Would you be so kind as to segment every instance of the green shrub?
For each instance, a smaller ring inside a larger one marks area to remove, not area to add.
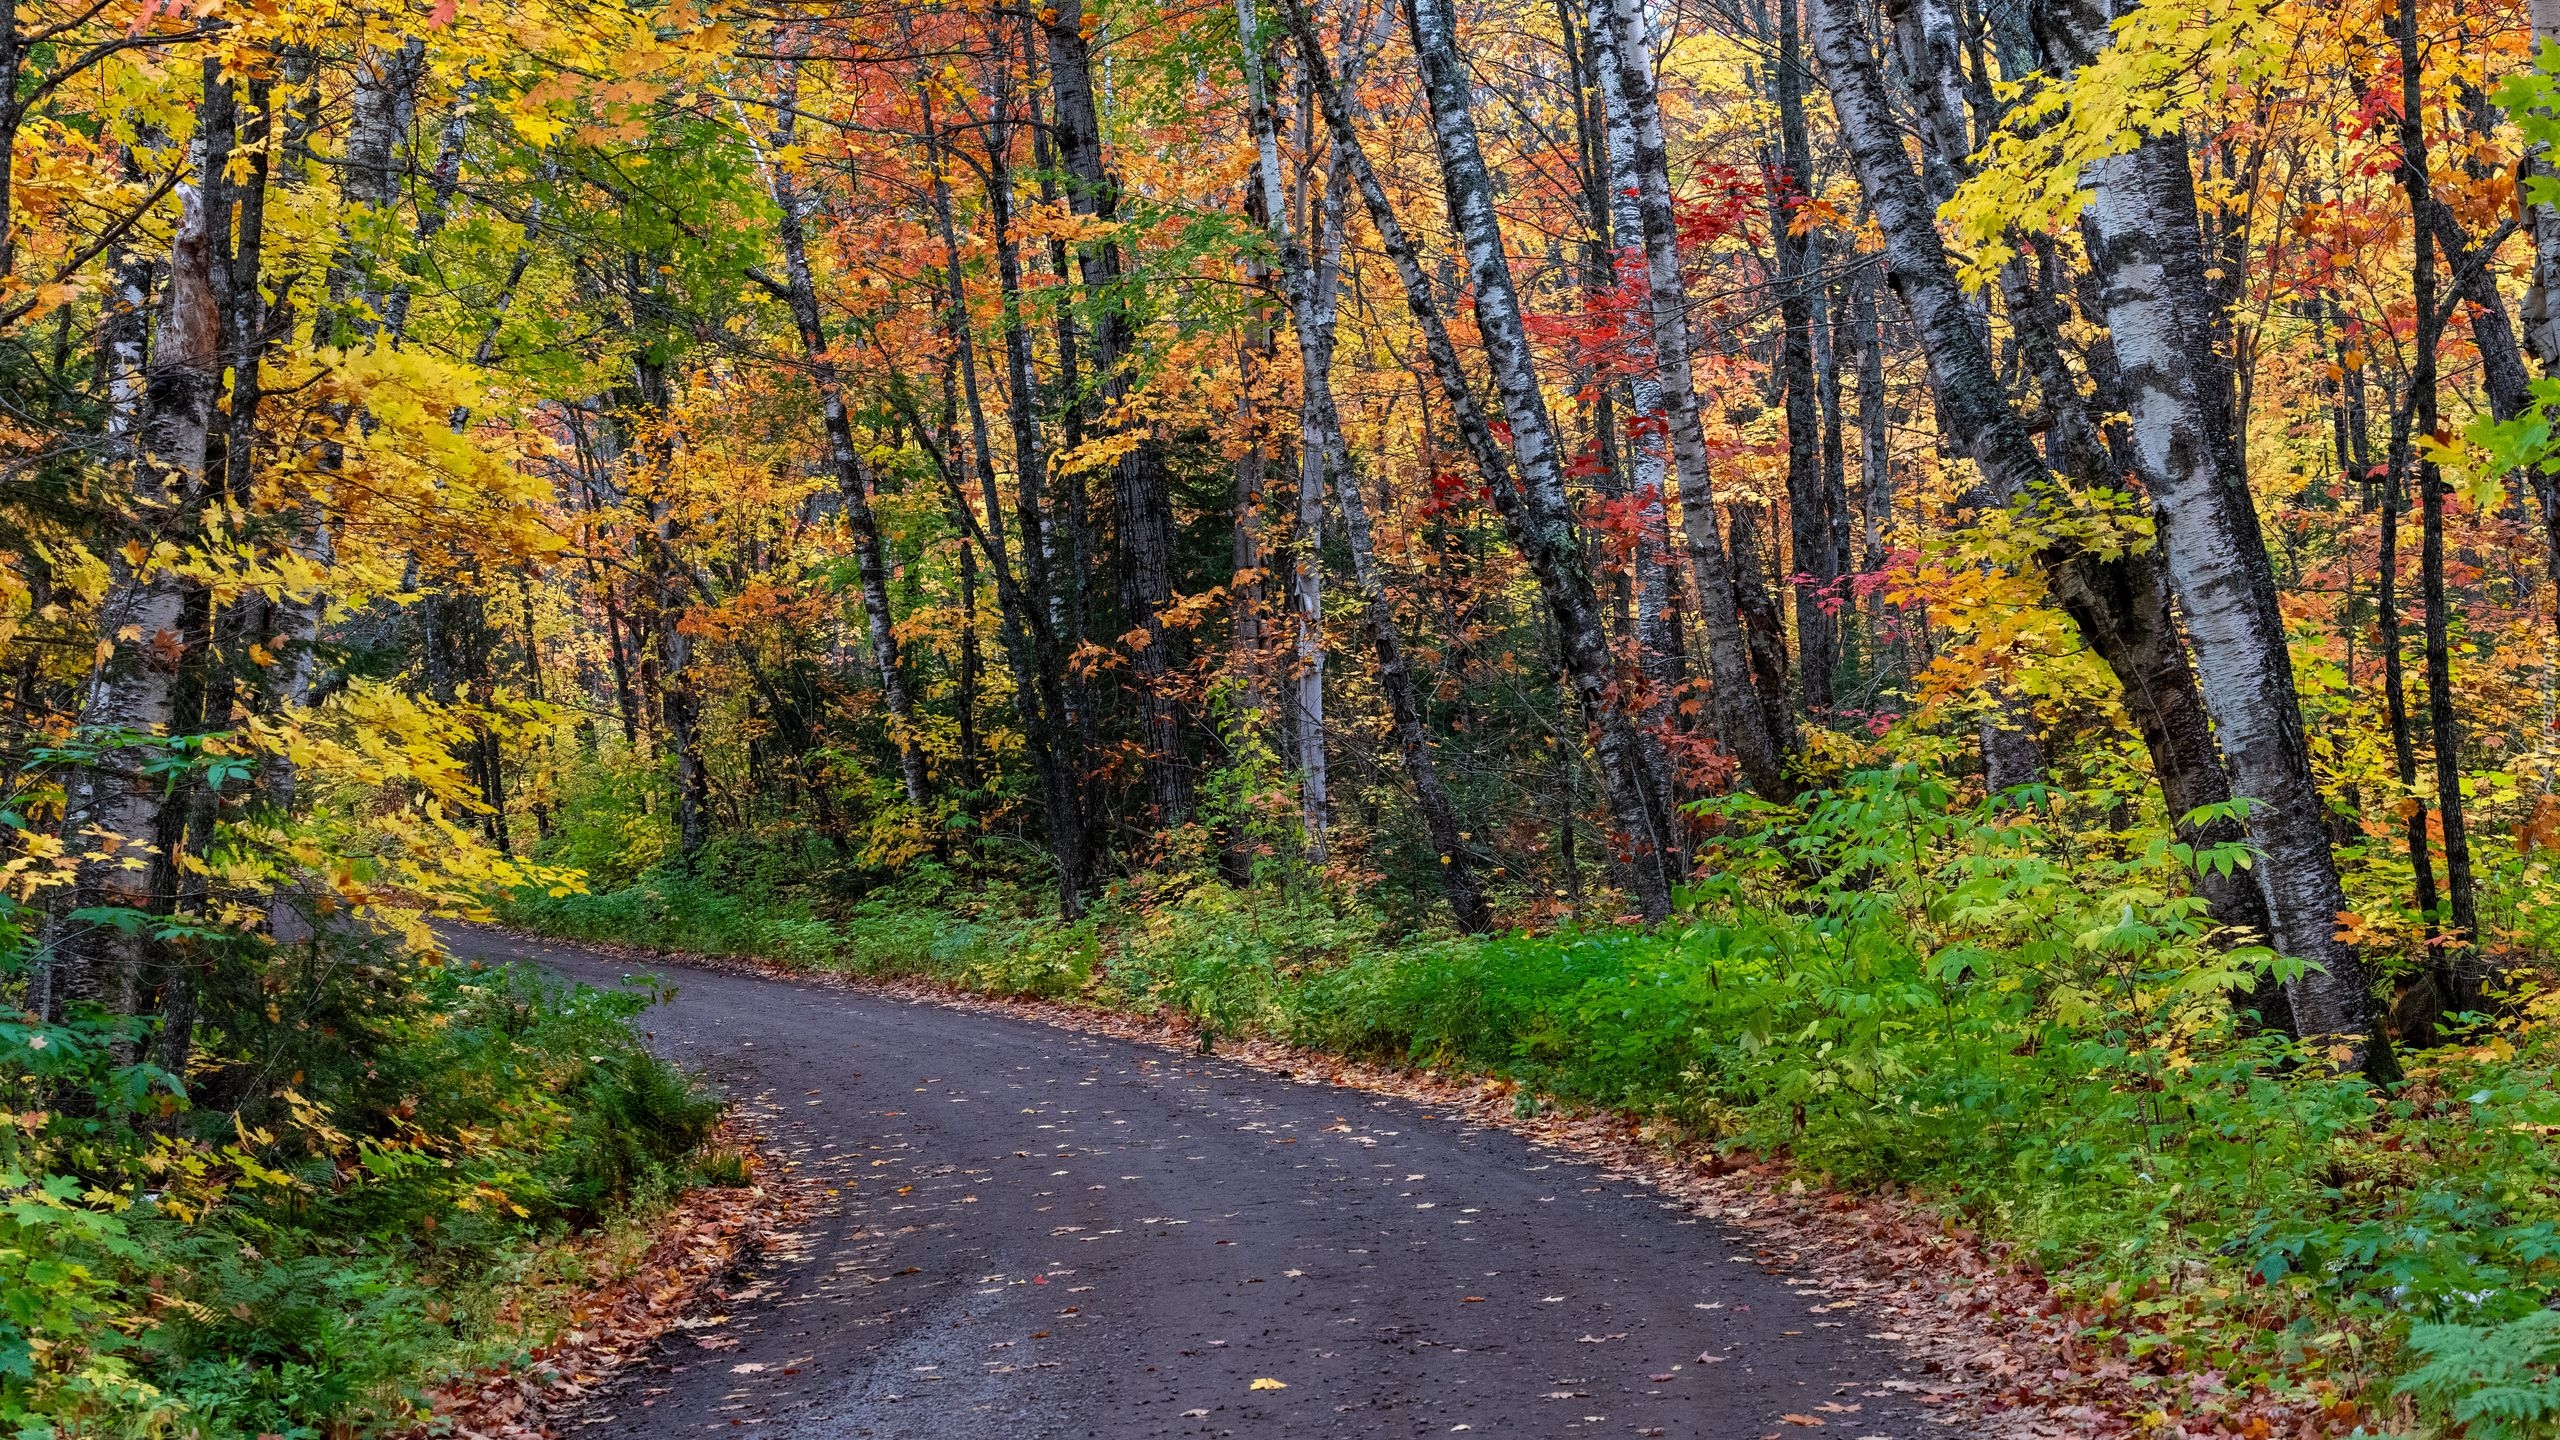
[[[1657,928],[1469,938],[1401,935],[1350,898],[1274,882],[1245,890],[1198,879],[1128,881],[1072,926],[1044,916],[1038,895],[958,892],[944,878],[722,940],[759,953],[872,975],[931,975],[989,993],[1067,995],[1188,1018],[1207,1039],[1258,1032],[1352,1056],[1504,1076],[1563,1103],[1624,1108],[1857,1185],[1904,1187],[2032,1252],[2068,1296],[2089,1307],[2094,1338],[2137,1352],[2168,1344],[2240,1381],[2322,1361],[2349,1328],[2389,1350],[2406,1337],[2426,1358],[2411,1391],[2445,1414],[2473,1375],[2486,1390],[2473,1427],[2539,1425],[2555,1353],[2534,1317],[2560,1293],[2560,1088],[2560,998],[2521,999],[2519,1019],[2493,1044],[2410,1057],[2410,1083],[2385,1095],[2239,1023],[2232,998],[2285,962],[2217,935],[2187,883],[2191,867],[2247,864],[2240,846],[2191,852],[2156,830],[2070,829],[2080,800],[2035,790],[1979,804],[1908,768],[1861,774],[1786,811],[1737,800],[1716,817],[1727,837],[1677,922]],[[545,928],[675,946],[716,931],[717,899],[653,879],[645,903],[627,894],[516,903]]]
[[[525,971],[430,963],[376,942],[329,936],[314,956],[271,956],[264,967],[274,1004],[237,1012],[209,982],[193,1097],[144,1065],[117,1065],[95,1024],[0,1026],[0,1102],[22,1123],[0,1128],[0,1422],[21,1433],[181,1430],[200,1435],[341,1436],[409,1428],[421,1389],[455,1368],[505,1357],[521,1337],[500,1315],[508,1284],[546,1240],[665,1196],[683,1181],[720,1108],[708,1091],[644,1050],[629,1023],[650,997],[561,985]]]

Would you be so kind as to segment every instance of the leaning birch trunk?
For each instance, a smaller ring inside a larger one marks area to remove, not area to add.
[[[1438,861],[1442,892],[1460,929],[1477,935],[1492,930],[1492,915],[1475,872],[1467,831],[1433,758],[1421,696],[1376,558],[1371,524],[1343,432],[1330,380],[1334,325],[1333,299],[1338,280],[1347,191],[1354,168],[1339,143],[1332,147],[1324,208],[1324,230],[1318,283],[1310,287],[1304,274],[1305,254],[1285,227],[1278,228],[1284,279],[1295,312],[1297,296],[1312,289],[1316,302],[1300,322],[1306,434],[1337,481],[1333,491],[1341,513],[1365,630],[1377,656],[1379,685],[1387,702],[1398,754]],[[1256,100],[1267,97],[1251,0],[1239,0],[1239,17],[1247,49],[1245,63]],[[1254,115],[1258,139],[1276,141],[1265,107]]]
[[[1615,704],[1605,625],[1565,491],[1561,452],[1537,374],[1493,199],[1492,181],[1474,124],[1469,72],[1459,53],[1450,0],[1407,0],[1407,16],[1415,51],[1420,59],[1452,225],[1462,240],[1479,331],[1509,429],[1519,482],[1506,518],[1539,582],[1554,619],[1566,677],[1586,726],[1594,733],[1600,770],[1625,851],[1631,890],[1639,912],[1649,920],[1668,916],[1676,869],[1669,824],[1667,778],[1650,771],[1634,726]]]
[[[205,206],[195,186],[180,186],[181,215],[171,246],[167,289],[144,382],[145,395],[123,544],[101,547],[109,573],[98,625],[102,645],[79,713],[82,733],[107,748],[66,776],[63,836],[82,852],[104,855],[78,864],[69,910],[105,907],[142,911],[161,909],[153,882],[166,866],[125,863],[160,840],[168,787],[142,771],[174,721],[189,583],[165,563],[164,546],[184,545],[203,491],[208,442],[220,380],[220,318],[216,312]],[[59,1018],[68,1002],[130,998],[138,992],[152,947],[142,935],[65,916],[33,980],[28,1007],[43,1018]]]
[[[2384,1076],[2393,1070],[2387,1041],[2376,1028],[2367,972],[2357,952],[2337,938],[2337,919],[2346,906],[2310,761],[2273,577],[2251,494],[2229,442],[2224,360],[2210,349],[2213,309],[2185,143],[2175,135],[2151,138],[2133,152],[2093,165],[2090,219],[2108,326],[2127,389],[2136,463],[2154,506],[2162,548],[2194,648],[2203,694],[2237,793],[2253,802],[2249,825],[2262,853],[2254,869],[2267,904],[2272,941],[2280,951],[2318,965],[2286,988],[2300,1037],[2340,1048],[2344,1064]]]
[[[1631,727],[1605,704],[1592,709],[1586,695],[1605,695],[1609,669],[1596,594],[1575,550],[1553,548],[1556,520],[1534,506],[1528,487],[1519,482],[1464,369],[1416,247],[1406,235],[1367,157],[1302,0],[1282,0],[1291,33],[1339,158],[1348,166],[1423,339],[1433,373],[1450,403],[1453,423],[1513,540],[1526,556],[1560,632],[1577,633],[1563,618],[1575,616],[1589,645],[1561,647],[1568,677],[1587,724],[1601,740],[1600,755],[1613,809],[1623,827],[1629,820],[1628,798],[1637,802],[1631,814],[1641,824],[1650,783]],[[1654,892],[1667,913],[1669,884],[1665,876]],[[1540,431],[1549,443],[1543,457],[1551,471],[1555,463],[1551,431]],[[1568,517],[1559,533],[1569,543],[1573,538]],[[1640,889],[1639,904],[1653,903]],[[1660,835],[1658,829],[1631,834]]]
[[[1712,475],[1692,365],[1687,299],[1672,211],[1666,150],[1650,61],[1648,31],[1641,0],[1599,0],[1613,42],[1603,64],[1615,64],[1615,99],[1626,108],[1633,140],[1638,209],[1650,296],[1651,339],[1680,490],[1681,512],[1705,634],[1719,733],[1737,761],[1743,782],[1766,799],[1785,800],[1793,794],[1784,772],[1781,745],[1754,688],[1735,582],[1716,520]]]
[[[847,523],[854,541],[871,651],[895,732],[903,790],[909,804],[921,811],[928,803],[924,758],[896,642],[880,531],[870,503],[871,477],[856,448],[836,366],[828,348],[806,249],[807,202],[786,166],[767,167],[778,213],[776,227],[784,254],[788,303],[820,401],[830,460]],[[783,104],[781,142],[788,146],[796,115],[796,101]]]
[[[2046,504],[2052,475],[1999,381],[1979,319],[1959,287],[1932,220],[1934,211],[1908,153],[1859,7],[1854,0],[1814,0],[1812,37],[1863,192],[1885,236],[1888,277],[1916,328],[1945,435],[1966,447],[1993,498],[2004,504]],[[2156,550],[2103,559],[2087,553],[2055,550],[2037,556],[2049,588],[2118,680],[2173,819],[2228,800],[2231,793],[2205,709],[2169,611],[2166,578]],[[2251,878],[2205,872],[2195,878],[2217,921],[2271,935],[2263,891]],[[2209,827],[2182,837],[2202,844],[2226,837]]]

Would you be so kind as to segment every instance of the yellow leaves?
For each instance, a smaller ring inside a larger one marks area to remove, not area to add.
[[[508,118],[513,129],[528,144],[537,148],[549,148],[568,128],[567,122],[538,107],[514,106],[509,109]]]
[[[1119,238],[1122,227],[1118,224],[1074,212],[1064,200],[1026,207],[1018,218],[1018,232],[1028,240],[1047,242],[1052,240],[1071,245],[1084,245]]]
[[[1253,1391],[1274,1391],[1287,1388],[1286,1382],[1270,1377],[1260,1377],[1251,1381],[1247,1389]]]
[[[1093,437],[1075,446],[1061,450],[1052,459],[1052,474],[1061,478],[1100,472],[1113,466],[1136,449],[1144,437],[1139,432],[1122,430]]]
[[[2198,100],[2223,93],[2254,75],[2280,37],[2270,18],[2278,0],[2149,0],[2115,23],[2112,41],[2093,62],[2064,81],[2027,90],[1977,159],[1977,169],[1940,211],[1964,253],[1959,275],[1970,289],[1982,289],[2017,252],[2008,238],[2016,231],[2059,234],[2075,222],[2085,202],[2084,171],[2090,163],[2131,152],[2150,136],[2173,132]]]

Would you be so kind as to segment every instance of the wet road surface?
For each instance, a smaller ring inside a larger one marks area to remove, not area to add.
[[[1898,1354],[1810,1282],[1769,1273],[1747,1238],[1595,1168],[1410,1103],[1064,1029],[833,986],[634,960],[474,930],[448,936],[458,954],[529,961],[591,985],[654,973],[679,992],[640,1020],[661,1053],[716,1082],[826,1194],[826,1203],[717,1316],[672,1332],[568,1423],[580,1437],[1113,1437],[1330,1435],[1875,1440],[1961,1434],[1910,1401]]]

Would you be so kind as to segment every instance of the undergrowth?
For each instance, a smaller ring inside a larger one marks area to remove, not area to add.
[[[1079,923],[1058,922],[1027,892],[963,893],[938,874],[836,909],[745,901],[663,874],[606,895],[518,895],[509,918],[553,935],[742,954],[871,976],[926,975],[990,994],[1051,996],[1188,1017],[1207,1039],[1253,1033],[1364,1058],[1507,1077],[1558,1104],[1626,1109],[1735,1150],[1779,1156],[1847,1188],[1901,1188],[2018,1249],[2079,1306],[2102,1351],[2222,1371],[2241,1384],[2403,1390],[2474,1438],[2546,1434],[2560,1414],[2549,1304],[2560,1289],[2557,999],[2521,981],[2511,1022],[2475,1030],[2469,1043],[2406,1057],[2408,1080],[2384,1093],[2254,1028],[2234,999],[2292,963],[2218,933],[2188,890],[2191,866],[2246,866],[2242,847],[2193,852],[2164,835],[2073,832],[2069,797],[2038,791],[1968,802],[1913,769],[1864,773],[1790,811],[1741,802],[1724,811],[1715,872],[1668,927],[1476,938],[1395,936],[1353,899],[1313,887],[1156,878],[1123,886]]]
[[[21,1062],[0,1073],[0,1188],[0,1423],[21,1435],[347,1436],[406,1431],[422,1419],[422,1393],[443,1377],[510,1358],[546,1338],[544,1309],[580,1285],[586,1248],[558,1242],[648,1210],[684,1182],[719,1109],[715,1098],[641,1048],[629,1024],[650,996],[560,986],[515,969],[433,963],[394,949],[333,940],[306,956],[305,983],[277,982],[198,1055],[184,1084],[139,1058],[95,1011],[67,1026],[0,1022],[0,1049]]]

